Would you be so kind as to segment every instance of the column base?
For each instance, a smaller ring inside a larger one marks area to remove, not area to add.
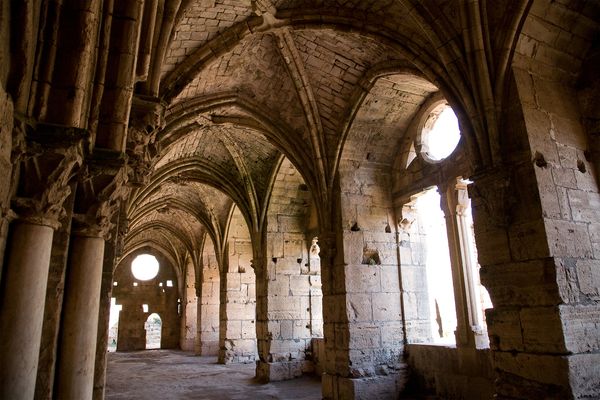
[[[387,375],[378,375],[366,377],[353,378],[337,376],[324,373],[322,376],[322,392],[324,400],[352,399],[356,400],[387,399],[397,399],[406,385],[408,378],[408,373],[406,369],[402,370],[392,372]]]
[[[256,363],[256,378],[259,382],[264,383],[275,381],[279,381],[292,379],[300,377],[304,374],[314,372],[314,366],[312,362],[307,360],[286,361],[280,362],[266,362],[259,360]]]

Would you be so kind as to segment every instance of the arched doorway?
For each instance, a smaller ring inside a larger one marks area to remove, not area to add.
[[[153,313],[148,316],[144,326],[146,333],[146,349],[160,349],[161,347],[162,320],[157,313]]]

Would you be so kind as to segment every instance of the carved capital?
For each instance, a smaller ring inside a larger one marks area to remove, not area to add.
[[[33,126],[21,121],[16,121],[13,137],[13,144],[12,161],[15,165],[12,185],[15,189],[12,204],[12,208],[19,219],[38,224],[51,226],[57,229],[59,219],[64,214],[63,203],[71,193],[71,186],[84,158],[84,150],[88,142],[89,135],[86,130],[41,124]]]
[[[516,201],[513,191],[514,190],[511,176],[509,171],[505,169],[498,169],[477,174],[470,179],[475,183],[469,185],[469,195],[476,205],[483,206],[488,218],[495,227],[505,228],[510,225],[512,215],[511,210]]]
[[[133,100],[128,129],[127,146],[129,183],[134,186],[140,186],[146,184],[149,176],[151,173],[159,151],[156,141],[156,135],[159,130],[165,126],[164,117],[165,105],[159,100],[154,98],[135,96]]]
[[[96,149],[93,156],[88,160],[81,173],[78,187],[77,200],[74,216],[73,230],[80,236],[101,237],[108,240],[115,226],[115,222],[122,200],[126,199],[131,189],[127,184],[128,176],[125,166],[125,158],[122,153]]]
[[[320,232],[318,236],[319,249],[320,255],[321,260],[327,260],[332,264],[337,254],[337,240],[335,232]]]

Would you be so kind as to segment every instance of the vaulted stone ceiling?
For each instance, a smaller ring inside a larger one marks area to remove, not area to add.
[[[420,2],[408,0],[348,0],[184,0],[178,5],[168,2],[158,11],[171,16],[172,26],[167,41],[162,33],[151,63],[156,79],[137,88],[140,93],[157,96],[167,103],[166,126],[157,136],[160,153],[154,161],[154,171],[149,185],[138,190],[129,205],[130,230],[140,236],[143,227],[152,227],[156,240],[162,243],[173,233],[176,237],[169,246],[196,252],[206,233],[214,241],[223,241],[232,207],[238,207],[246,219],[251,232],[260,230],[264,222],[273,183],[282,160],[286,157],[302,175],[316,203],[326,203],[342,159],[373,163],[382,168],[392,168],[406,130],[427,100],[441,91],[461,117],[481,115],[482,125],[470,127],[463,135],[476,163],[492,162],[494,132],[485,126],[494,119],[477,102],[486,95],[477,83],[477,73],[465,61],[478,55],[465,48],[460,23],[463,17],[453,1]],[[495,2],[488,7],[489,22],[497,27],[493,47],[509,51],[514,41],[514,29],[525,11],[509,0]],[[488,67],[503,71],[509,60],[493,59]]]

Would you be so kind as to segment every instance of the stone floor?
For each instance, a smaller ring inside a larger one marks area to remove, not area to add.
[[[122,353],[108,353],[107,391],[106,400],[149,400],[153,399],[228,400],[258,399],[265,400],[317,400],[321,399],[321,387],[319,378],[305,377],[296,380],[264,384],[258,384],[253,381],[255,364],[242,364],[224,365],[216,364],[216,357],[199,357],[187,352],[168,350],[149,350],[145,351]]]

